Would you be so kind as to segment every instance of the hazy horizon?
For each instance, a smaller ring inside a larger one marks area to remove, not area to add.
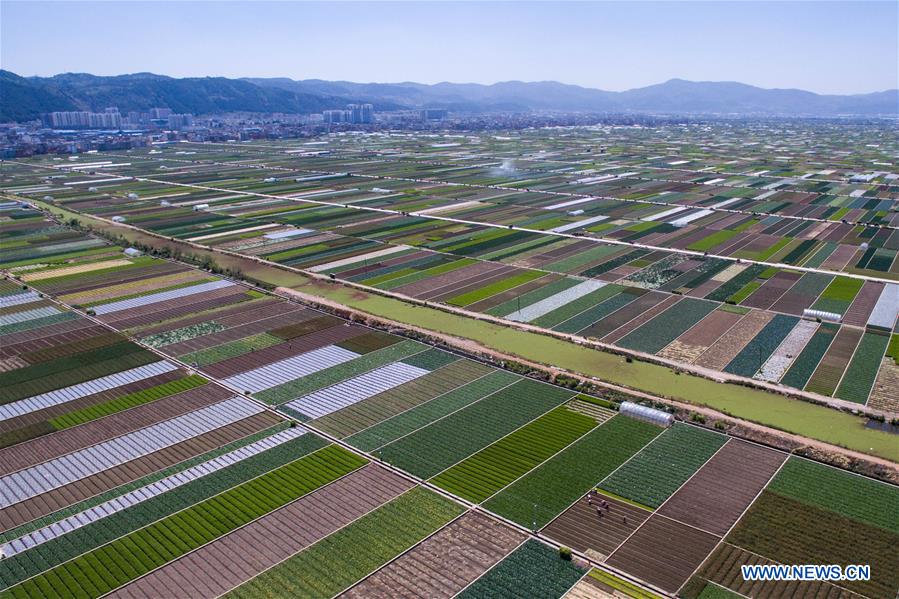
[[[68,72],[114,75],[148,72],[175,77],[279,77],[379,83],[494,83],[508,81],[554,81],[612,92],[661,83],[675,78],[693,81],[732,81],[767,88],[801,89],[824,94],[862,94],[898,88],[899,80],[899,2],[750,2],[728,1],[698,2],[495,3],[215,2],[27,2],[2,0],[2,67],[23,76],[48,76]]]

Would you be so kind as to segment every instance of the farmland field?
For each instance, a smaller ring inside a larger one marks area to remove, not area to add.
[[[890,597],[897,595],[899,493],[891,473],[899,454],[894,427],[899,276],[895,181],[883,166],[868,183],[850,179],[895,155],[893,143],[862,128],[852,154],[839,152],[841,123],[798,123],[773,162],[765,150],[767,124],[538,129],[443,138],[444,133],[330,135],[304,140],[164,144],[102,153],[102,176],[77,167],[86,157],[42,155],[5,161],[0,176],[0,384],[0,597],[338,596],[595,597],[607,592],[640,597]],[[872,581],[748,584],[739,576],[741,563],[871,563]],[[656,407],[651,425],[624,400]],[[580,386],[571,371],[597,378],[597,387]],[[551,372],[535,371],[515,357],[553,367]]]

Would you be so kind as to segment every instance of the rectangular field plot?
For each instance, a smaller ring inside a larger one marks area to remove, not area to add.
[[[561,406],[542,416],[435,477],[432,482],[448,491],[471,501],[479,503],[592,429],[597,423],[595,419]]]
[[[494,371],[419,405],[349,437],[347,442],[361,450],[370,452],[456,411],[461,409],[519,381],[521,377],[505,371]]]
[[[469,512],[391,563],[347,591],[341,597],[361,599],[369,597],[400,597],[415,599],[422,597],[449,597],[462,590],[524,541],[526,535],[477,512]]]
[[[635,576],[669,593],[675,593],[715,547],[720,538],[659,515],[653,515],[619,548],[606,560],[609,565]]]
[[[418,487],[374,510],[301,552],[282,562],[225,595],[230,598],[264,596],[271,592],[293,596],[327,599],[344,590],[421,540],[460,514],[463,509],[447,499]]]
[[[247,581],[255,575],[304,549],[411,488],[411,482],[375,465],[368,465],[256,521],[150,573],[113,593],[112,597],[151,598],[159,596],[160,588],[175,594],[184,593],[193,597],[217,596]]]
[[[675,423],[673,427],[667,430],[626,464],[599,485],[601,489],[651,508],[658,507],[718,451],[728,439],[724,436],[682,424]]]
[[[393,465],[424,478],[431,477],[494,441],[562,403],[574,394],[569,391],[528,380],[522,380],[517,383],[384,447],[379,450],[379,457]]]
[[[838,513],[765,490],[725,540],[731,544],[779,563],[792,564],[870,564],[872,580],[864,582],[842,582],[842,587],[872,598],[894,598],[899,584],[899,571],[894,567],[899,561],[899,534],[842,516]]]
[[[785,454],[737,440],[730,440],[685,484],[659,509],[658,513],[694,527],[719,535],[725,534],[765,486],[786,458]]]
[[[542,532],[550,538],[574,549],[584,552],[592,558],[603,560],[622,543],[651,515],[650,511],[603,494],[596,494],[591,497],[585,496],[578,500],[567,510],[545,527]],[[600,502],[606,502],[608,509],[600,506]]]
[[[537,540],[529,540],[514,552],[457,596],[461,599],[475,599],[483,597],[504,598],[532,597],[551,598],[562,597],[582,576],[584,572],[571,561],[566,561],[560,558],[558,552]]]
[[[619,415],[596,428],[579,440],[502,491],[485,503],[485,508],[525,526],[540,528],[546,524],[631,457],[660,433],[662,429],[647,423]]]

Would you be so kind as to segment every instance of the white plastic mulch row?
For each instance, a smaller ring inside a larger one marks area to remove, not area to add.
[[[692,214],[687,215],[674,220],[668,223],[676,227],[681,227],[686,225],[693,221],[697,220],[706,216],[713,214],[714,210],[704,209],[696,212]]]
[[[713,209],[722,208],[740,201],[746,198],[741,198],[733,198],[726,200],[721,201],[708,207]]]
[[[779,381],[786,371],[814,334],[818,327],[818,323],[808,320],[801,320],[764,364],[754,378],[771,382]]]
[[[579,298],[584,296],[605,286],[606,282],[594,280],[588,280],[560,292],[507,315],[504,318],[521,322],[529,322]]]
[[[308,430],[301,426],[297,426],[282,431],[253,443],[192,467],[73,515],[11,541],[0,547],[0,554],[8,557],[27,550],[145,501],[249,458],[306,434]]]
[[[0,509],[41,494],[181,442],[249,417],[262,411],[260,406],[243,398],[236,397],[213,405],[48,461],[0,478]]]
[[[890,283],[885,285],[867,321],[867,325],[891,330],[893,327],[899,314],[899,284]]]
[[[53,315],[60,313],[60,310],[52,306],[42,307],[4,315],[0,315],[0,326],[15,324]]]
[[[608,219],[608,216],[597,216],[585,219],[576,222],[570,223],[551,229],[552,232],[560,233],[590,225]]]
[[[427,374],[427,370],[400,362],[396,362],[312,393],[290,402],[284,406],[311,418],[319,418]]]
[[[0,297],[0,308],[10,307],[34,302],[41,299],[38,293],[29,290],[24,292]]]
[[[587,197],[563,202],[544,207],[543,210],[553,210],[565,208],[597,200],[598,198],[591,197]]]
[[[96,306],[93,309],[95,313],[99,315],[111,313],[133,308],[140,307],[164,301],[186,297],[197,294],[233,286],[236,284],[226,280],[218,280],[210,282],[163,292],[141,296],[129,299]]]
[[[679,206],[674,208],[641,218],[642,221],[646,221],[650,222],[664,219],[675,214],[682,212],[689,209],[688,207]]]
[[[312,229],[298,228],[269,233],[262,236],[266,239],[275,240],[286,239],[291,237],[303,235],[314,232]]]
[[[265,390],[356,358],[360,354],[332,345],[321,348],[288,358],[223,379],[225,383],[242,391],[253,393]]]
[[[176,370],[177,366],[166,361],[159,361],[102,377],[89,381],[62,388],[0,406],[0,421],[17,417],[28,413],[58,405],[94,394]]]
[[[356,263],[362,263],[368,260],[376,260],[383,257],[410,249],[409,246],[403,245],[395,245],[361,255],[354,256],[310,267],[308,270],[312,272],[322,272],[327,270],[339,268]]]

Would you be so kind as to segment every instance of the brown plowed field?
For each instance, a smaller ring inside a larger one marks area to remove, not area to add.
[[[503,266],[504,265],[485,262],[478,262],[473,264],[433,277],[407,284],[394,289],[395,292],[416,297],[420,294],[426,294],[430,291],[438,291],[445,286],[455,284],[470,278],[475,277],[483,276]]]
[[[863,334],[863,330],[850,327],[841,327],[806,386],[806,390],[831,396],[836,389],[843,374]]]
[[[836,271],[841,271],[849,261],[853,259],[856,254],[860,252],[858,246],[848,245],[840,245],[822,264],[819,268]],[[830,236],[824,241],[836,241],[850,231],[843,231],[836,229],[842,233]],[[830,237],[836,237],[831,240]]]
[[[98,326],[93,322],[83,318],[77,318],[77,319],[65,321],[34,329],[12,333],[3,336],[3,341],[4,347],[10,347],[16,344],[44,338],[83,328]]]
[[[861,596],[827,582],[801,582],[797,581],[765,582],[758,581],[750,582],[743,580],[740,565],[771,565],[777,563],[727,543],[722,543],[712,555],[699,573],[700,577],[749,597],[761,599],[790,599],[798,597],[806,599],[851,599]]]
[[[469,512],[340,596],[360,599],[371,597],[387,599],[397,597],[412,599],[422,598],[452,597],[515,549],[525,538],[524,534],[485,515],[475,512]]]
[[[675,593],[714,548],[720,538],[662,516],[655,514],[609,557],[607,564],[639,578],[669,593]]]
[[[669,308],[676,310],[673,306],[681,300],[680,296],[673,295],[669,295],[661,302],[653,306],[614,331],[610,334],[603,337],[603,341],[610,343],[615,343],[629,333]]]
[[[677,339],[680,343],[701,346],[709,346],[724,334],[737,322],[741,319],[741,315],[723,310],[715,310],[686,332]]]
[[[773,317],[771,313],[755,310],[747,314],[695,361],[697,365],[721,371],[765,326]]]
[[[349,523],[413,487],[411,482],[379,466],[370,464],[180,558],[114,592],[111,596],[120,598],[133,597],[158,598],[161,594],[172,593],[171,597],[216,597],[252,578],[264,570],[297,553]]]
[[[605,500],[610,504],[610,508],[602,517],[598,516],[595,505],[599,502],[594,498],[594,506],[588,503],[586,496],[581,498],[543,529],[543,533],[555,540],[574,549],[591,554],[598,559],[604,559],[614,550],[651,515],[649,511],[603,495],[595,496]]]
[[[718,535],[724,535],[761,491],[786,458],[785,454],[738,440],[730,440],[677,491],[668,500],[657,513]]]
[[[665,299],[666,295],[658,292],[649,292],[641,295],[635,300],[583,330],[579,334],[583,336],[601,338],[644,312]]]
[[[779,299],[801,278],[802,274],[797,272],[787,271],[781,271],[776,274],[765,282],[764,284],[741,303],[743,306],[762,309],[767,309]]]
[[[866,281],[849,308],[844,315],[843,323],[848,325],[863,326],[865,325],[884,288],[884,284],[870,281]]]
[[[3,345],[0,349],[0,359],[26,354],[88,339],[108,332],[109,330],[85,320],[92,326],[79,327],[79,328],[16,343],[9,343],[4,339]]]
[[[0,450],[0,477],[5,475],[113,438],[128,433],[227,399],[234,394],[219,385],[208,384],[115,414],[27,442]]]
[[[151,454],[106,470],[93,476],[87,477],[13,505],[0,511],[0,530],[7,530],[113,488],[242,438],[269,427],[278,422],[278,417],[269,412],[263,412],[240,421],[155,452]]]

